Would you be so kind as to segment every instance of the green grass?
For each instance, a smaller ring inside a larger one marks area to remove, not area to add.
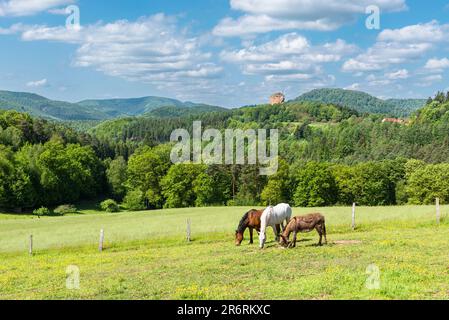
[[[297,249],[285,250],[274,244],[272,231],[267,232],[270,242],[265,250],[261,251],[255,246],[244,245],[236,248],[233,242],[234,231],[240,218],[248,208],[208,208],[169,210],[133,213],[100,214],[89,211],[74,216],[37,218],[30,216],[0,215],[0,298],[9,299],[445,299],[449,298],[449,257],[446,249],[449,243],[449,225],[445,220],[439,228],[435,223],[435,208],[431,206],[357,208],[358,230],[351,232],[351,208],[294,209],[294,215],[317,211],[326,214],[330,245],[322,247],[314,246],[318,239],[316,233],[303,235]],[[365,287],[367,266],[374,263],[381,271],[381,290],[369,290]],[[66,285],[66,267],[73,264],[80,268],[80,290],[67,290]],[[100,228],[106,231],[106,249],[102,254],[97,251]],[[192,219],[193,242],[185,243],[186,218]],[[33,234],[35,241],[35,256],[27,255],[28,234]],[[449,213],[449,207],[443,206],[443,213]]]

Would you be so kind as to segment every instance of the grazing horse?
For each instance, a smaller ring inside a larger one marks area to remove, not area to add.
[[[299,232],[304,233],[310,232],[315,229],[316,229],[319,234],[320,238],[318,245],[321,246],[323,237],[324,235],[326,245],[327,243],[327,238],[325,222],[325,217],[319,213],[315,213],[304,216],[298,216],[293,218],[289,223],[281,236],[282,240],[281,240],[280,244],[285,247],[292,248],[296,247],[297,235]],[[294,233],[293,241],[289,242],[290,233]]]
[[[249,228],[250,234],[250,244],[253,244],[253,234],[254,230],[260,232],[261,225],[261,221],[260,219],[263,213],[263,210],[258,210],[252,209],[243,216],[240,222],[236,231],[235,238],[235,242],[236,246],[240,246],[244,238],[244,234],[247,228]],[[276,228],[277,232],[280,233],[280,225],[277,225]]]
[[[270,207],[266,208],[261,217],[261,226],[259,238],[260,244],[260,248],[263,249],[265,245],[266,239],[266,228],[271,226],[273,229],[276,237],[276,241],[279,241],[279,233],[276,229],[276,225],[282,225],[282,231],[284,231],[284,220],[287,225],[290,220],[292,215],[292,211],[291,207],[287,204],[280,204],[274,207]]]

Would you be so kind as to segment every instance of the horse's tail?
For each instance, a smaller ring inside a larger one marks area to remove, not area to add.
[[[291,219],[293,214],[292,209],[290,205],[288,205],[287,210],[287,217],[288,223]]]
[[[321,220],[323,233],[325,237],[327,235],[326,226],[326,220],[324,216],[322,216]]]

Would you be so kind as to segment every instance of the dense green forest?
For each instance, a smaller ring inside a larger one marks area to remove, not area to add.
[[[429,99],[425,107],[414,113],[406,124],[382,123],[384,115],[360,113],[349,108],[316,102],[293,101],[277,106],[264,105],[230,110],[211,109],[196,113],[173,113],[168,107],[162,114],[149,117],[131,117],[105,121],[93,127],[49,121],[14,111],[0,111],[0,207],[18,211],[76,203],[81,200],[109,197],[131,210],[218,205],[264,205],[285,201],[297,206],[347,205],[356,202],[362,205],[387,205],[411,203],[415,204],[430,203],[438,196],[442,202],[449,203],[449,94],[438,93],[434,99]],[[169,142],[171,131],[180,128],[191,130],[194,120],[201,120],[204,128],[226,129],[277,128],[280,132],[279,170],[275,175],[267,177],[259,175],[258,165],[221,165],[171,164],[169,159],[172,146]]]
[[[397,117],[406,117],[411,115],[415,111],[425,106],[426,100],[418,99],[393,99],[383,100],[363,92],[339,89],[315,89],[298,97],[295,101],[311,101],[320,102],[326,104],[335,104],[345,106],[355,110],[361,113],[368,113],[385,114]]]

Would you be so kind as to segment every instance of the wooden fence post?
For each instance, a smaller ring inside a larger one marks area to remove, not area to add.
[[[104,229],[101,229],[100,234],[99,247],[99,251],[101,252],[103,251],[104,241]]]
[[[440,201],[440,199],[438,198],[436,198],[436,214],[437,224],[440,225],[441,219]]]
[[[352,212],[352,230],[354,231],[356,228],[356,203],[353,203]]]
[[[187,242],[191,242],[191,220],[189,219],[187,219]]]
[[[30,235],[29,240],[29,255],[33,255],[33,235]]]

